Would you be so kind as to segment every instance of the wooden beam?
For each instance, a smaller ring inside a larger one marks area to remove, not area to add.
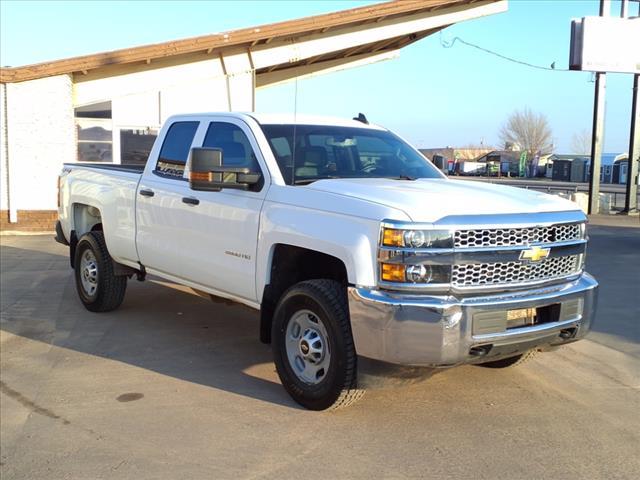
[[[376,52],[388,47],[396,42],[398,42],[401,38],[405,38],[403,37],[395,37],[378,43],[373,47],[372,52]]]
[[[329,54],[325,54],[327,53],[319,55],[309,58],[306,62],[306,65],[310,65],[318,61],[322,58]]]
[[[224,61],[224,57],[221,51],[220,53],[219,51],[218,55],[224,75],[226,76],[227,75],[227,71],[226,66]]]
[[[356,54],[362,50],[368,48],[369,48],[370,44],[363,44],[365,45],[360,45],[346,51],[344,55],[343,56],[344,58],[349,57]]]

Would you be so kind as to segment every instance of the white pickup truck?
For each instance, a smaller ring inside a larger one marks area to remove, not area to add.
[[[360,398],[364,390],[358,376],[364,366],[451,367],[465,363],[500,368],[519,364],[534,353],[581,339],[590,331],[597,299],[597,282],[585,271],[586,217],[573,203],[553,196],[515,188],[447,179],[415,149],[386,129],[369,124],[363,116],[350,120],[230,113],[175,115],[165,123],[144,168],[120,165],[66,164],[59,178],[59,216],[55,239],[69,246],[79,297],[90,312],[113,311],[123,302],[128,278],[153,275],[252,307],[260,312],[260,340],[272,344],[277,371],[287,392],[304,407],[317,410],[345,406]]]

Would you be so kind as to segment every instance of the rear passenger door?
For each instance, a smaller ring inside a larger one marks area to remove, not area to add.
[[[189,245],[189,238],[185,234],[182,216],[184,207],[183,198],[189,194],[189,186],[184,174],[187,160],[201,121],[177,121],[169,126],[155,165],[150,174],[143,175],[138,189],[136,203],[137,236],[136,240],[140,261],[148,269],[164,275],[180,277],[188,273],[181,267],[184,263],[185,246]]]

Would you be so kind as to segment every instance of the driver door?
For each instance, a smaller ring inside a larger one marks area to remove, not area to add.
[[[222,150],[223,165],[233,167],[247,167],[253,172],[262,173],[262,179],[253,189],[248,191],[225,189],[217,192],[199,191],[188,191],[189,203],[182,203],[179,222],[183,238],[190,240],[183,245],[182,260],[182,275],[198,285],[253,301],[257,299],[255,276],[256,272],[256,257],[260,214],[270,180],[265,164],[252,132],[243,121],[227,117],[208,117],[204,136],[193,145]],[[187,163],[187,177],[189,167]]]

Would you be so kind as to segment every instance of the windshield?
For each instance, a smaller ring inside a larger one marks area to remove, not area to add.
[[[396,179],[441,178],[442,176],[428,160],[399,138],[390,132],[365,128],[331,126],[301,125],[295,126],[295,147],[293,142],[294,125],[261,125],[263,129],[286,183],[290,185],[308,184],[317,180],[331,178],[392,178]]]

